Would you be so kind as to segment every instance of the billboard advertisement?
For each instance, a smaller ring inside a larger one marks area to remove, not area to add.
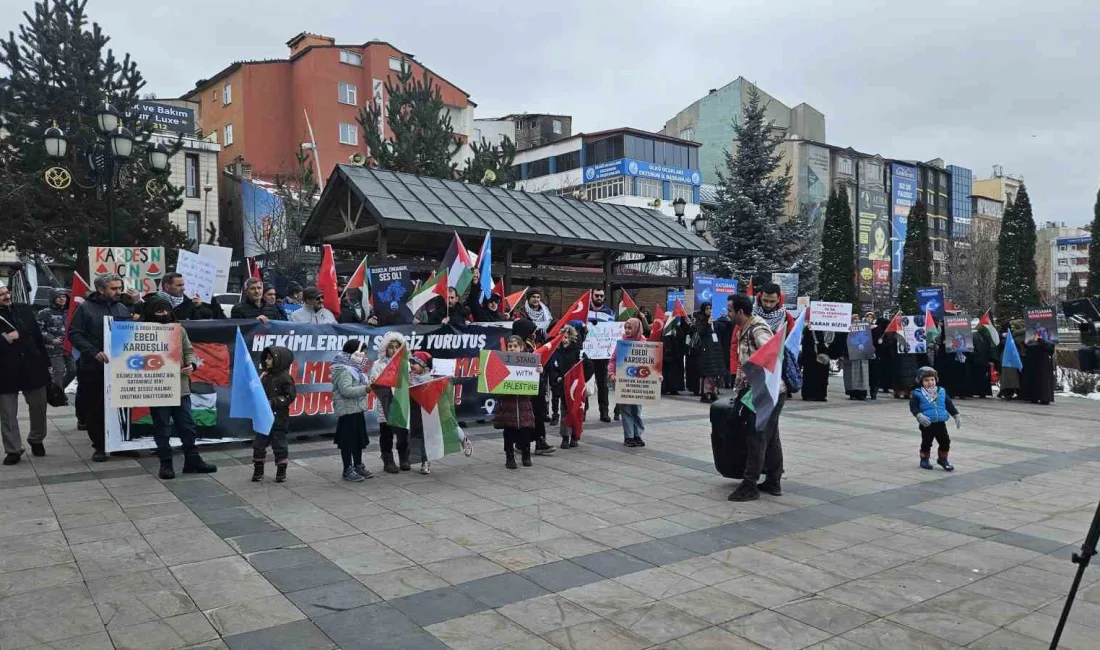
[[[125,112],[123,116],[133,126],[146,123],[153,132],[170,132],[188,135],[195,133],[195,108],[180,107],[158,102],[141,100],[135,103],[133,109]]]
[[[858,270],[860,300],[864,308],[873,307],[877,309],[885,308],[889,303],[889,280],[888,275],[884,286],[881,278],[875,274],[874,262],[879,261],[890,262],[890,225],[888,215],[888,199],[886,193],[880,190],[860,189],[858,193]]]
[[[816,145],[804,144],[802,148],[803,156],[798,171],[798,179],[799,213],[814,230],[815,236],[820,237],[824,222],[825,212],[829,191],[830,167],[830,153],[828,149]]]
[[[916,204],[918,187],[918,175],[916,167],[899,163],[891,163],[891,198],[892,232],[893,237],[892,246],[892,295],[896,296],[897,289],[900,284],[905,242],[907,231],[907,219],[909,211]]]

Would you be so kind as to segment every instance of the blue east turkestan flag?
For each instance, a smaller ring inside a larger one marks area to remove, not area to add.
[[[237,328],[233,364],[230,400],[230,417],[251,419],[253,431],[262,435],[269,435],[274,422],[274,416],[271,406],[240,330]]]
[[[493,282],[491,270],[492,261],[491,258],[491,232],[487,232],[484,239],[477,261],[480,277],[480,298],[482,301],[487,300],[492,296],[493,288]]]
[[[1022,361],[1017,348],[1011,331],[1006,332],[1004,349],[1002,356],[1002,367],[1008,367],[1020,370],[1023,368]]]

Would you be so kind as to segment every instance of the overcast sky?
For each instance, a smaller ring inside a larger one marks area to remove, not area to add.
[[[1090,219],[1100,177],[1096,145],[1100,140],[1100,86],[1097,82],[1100,53],[1100,3],[1095,0],[926,0],[919,2],[768,0],[737,0],[494,2],[303,0],[197,0],[136,4],[131,0],[89,0],[88,11],[111,37],[115,50],[132,53],[148,81],[147,92],[175,98],[235,60],[286,57],[285,41],[302,30],[333,36],[338,42],[359,43],[375,38],[391,42],[472,95],[479,118],[524,111],[572,114],[574,132],[625,126],[653,130],[711,89],[742,75],[790,106],[806,101],[826,114],[828,142],[894,158],[927,160],[938,157],[988,178],[994,163],[1026,179],[1037,222],[1052,220],[1081,225]],[[0,25],[15,26],[32,0],[8,0],[0,4]]]

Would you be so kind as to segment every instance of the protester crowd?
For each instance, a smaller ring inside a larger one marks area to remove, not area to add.
[[[934,330],[926,352],[910,353],[901,332],[888,320],[869,313],[852,321],[869,327],[875,355],[851,359],[845,333],[819,331],[787,311],[779,285],[765,284],[753,295],[735,294],[720,306],[704,302],[690,315],[678,303],[667,313],[634,307],[625,318],[607,303],[607,290],[598,287],[586,294],[587,317],[556,320],[540,289],[529,288],[516,305],[508,305],[498,290],[485,297],[476,268],[469,293],[451,287],[413,314],[413,324],[464,326],[470,323],[512,320],[506,350],[540,354],[538,395],[500,397],[492,422],[503,434],[506,467],[532,466],[532,456],[555,453],[548,431],[557,426],[562,450],[578,447],[582,422],[567,416],[566,375],[576,367],[591,387],[594,414],[604,423],[619,419],[627,447],[645,447],[645,427],[641,405],[610,405],[615,375],[615,359],[589,359],[582,350],[591,327],[623,319],[624,340],[660,342],[663,356],[662,395],[674,396],[687,392],[708,404],[727,394],[737,402],[749,388],[744,365],[775,336],[796,337],[780,343],[796,353],[783,356],[782,391],[769,414],[746,433],[747,457],[742,483],[729,498],[735,501],[757,499],[761,491],[779,495],[783,461],[778,422],[784,403],[798,393],[805,401],[827,401],[829,380],[839,369],[849,400],[876,400],[880,393],[907,400],[922,429],[921,466],[926,466],[932,440],[939,440],[939,462],[946,470],[949,439],[943,424],[951,415],[961,424],[954,400],[991,397],[999,377],[1000,397],[1049,404],[1054,396],[1053,346],[1037,336],[1025,341],[1023,322],[1011,321],[1001,341],[992,327],[978,327],[970,351],[948,351],[943,327]],[[168,272],[159,291],[143,296],[124,290],[121,277],[103,274],[75,309],[70,309],[68,291],[55,291],[48,307],[35,314],[29,306],[12,304],[11,292],[0,286],[0,420],[6,465],[18,463],[24,452],[17,417],[17,396],[22,393],[30,411],[29,445],[34,456],[44,455],[46,405],[65,403],[64,387],[77,378],[76,410],[79,428],[88,430],[95,462],[107,460],[104,425],[104,318],[166,323],[226,318],[223,308],[187,294],[186,277]],[[408,422],[387,422],[386,414],[395,397],[379,378],[395,358],[409,364],[411,385],[430,380],[433,359],[426,352],[409,350],[404,336],[391,330],[382,337],[377,360],[368,362],[367,351],[354,339],[332,359],[332,397],[337,422],[334,440],[342,455],[344,480],[361,481],[372,476],[361,455],[370,442],[365,415],[372,408],[378,420],[382,467],[386,474],[412,470],[411,457],[419,457],[421,473],[431,473],[417,408]],[[249,278],[229,318],[316,324],[355,323],[383,327],[398,324],[390,314],[379,319],[359,288],[347,289],[348,278],[338,277],[339,315],[325,307],[325,294],[319,287],[287,284],[284,296],[258,278]],[[269,434],[255,436],[253,481],[263,480],[268,446],[274,451],[277,481],[285,481],[289,456],[290,408],[297,396],[289,371],[294,355],[286,348],[268,347],[260,356],[261,381],[275,418]],[[185,474],[217,471],[198,455],[189,399],[190,378],[197,367],[191,345],[183,329],[180,405],[150,409],[161,478],[174,478],[170,438],[181,440]],[[1007,344],[1018,352],[1021,362],[1003,365]],[[462,451],[472,453],[471,441],[462,434]]]

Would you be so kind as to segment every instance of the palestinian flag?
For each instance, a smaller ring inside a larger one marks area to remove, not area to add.
[[[574,365],[564,376],[564,405],[563,423],[571,429],[576,439],[580,440],[583,429],[586,394],[586,381],[584,376],[583,361]]]
[[[673,319],[680,319],[687,318],[688,315],[682,303],[679,298],[675,299],[673,311],[672,315]]]
[[[991,314],[989,310],[986,311],[979,320],[977,327],[979,329],[984,329],[989,334],[993,341],[994,345],[1000,345],[1000,339],[999,334],[993,324]]]
[[[624,322],[632,318],[638,317],[639,311],[638,307],[628,293],[624,290],[622,294],[622,299],[619,305],[616,321]]]
[[[591,291],[587,291],[579,297],[554,325],[548,330],[547,334],[552,337],[557,335],[561,329],[572,320],[576,320],[587,321],[587,316],[590,310],[590,305]]]
[[[196,358],[196,368],[191,378],[192,382],[203,382],[218,386],[230,386],[230,353],[227,345],[222,343],[202,342],[194,342],[193,351]]]
[[[925,341],[930,343],[936,341],[938,338],[938,331],[934,317],[930,308],[930,305],[926,304],[926,308],[924,316]]]
[[[436,461],[448,454],[456,453],[462,450],[462,440],[466,437],[457,421],[454,404],[454,392],[451,378],[443,377],[408,388],[408,395],[420,410],[423,432],[426,461]]]
[[[414,291],[408,300],[408,307],[411,313],[415,315],[430,301],[437,296],[446,300],[448,287],[447,282],[447,272],[441,272],[428,279],[424,284]]]
[[[400,351],[388,361],[386,366],[375,382],[376,385],[390,388],[392,392],[392,399],[389,409],[385,412],[386,423],[393,427],[408,429],[410,419],[410,380],[409,353],[407,347],[402,347]]]
[[[373,301],[369,284],[369,278],[367,262],[368,257],[364,257],[354,273],[349,279],[343,294],[340,295],[341,301],[348,290],[353,289],[361,289],[362,306],[366,312],[373,312]]]
[[[888,325],[883,334],[894,333],[900,334],[903,332],[902,315],[901,311],[898,311]]]
[[[191,393],[190,397],[192,418],[196,427],[215,427],[217,422],[217,397],[216,393],[202,394]],[[130,411],[130,422],[135,424],[152,426],[151,412],[149,407],[132,407]]]
[[[784,322],[773,336],[744,363],[742,371],[750,386],[741,401],[756,414],[756,429],[761,432],[767,425],[784,388],[782,373],[784,353],[784,340],[786,332],[786,323]]]
[[[454,287],[459,295],[464,294],[472,281],[474,262],[456,232],[452,241],[447,251],[440,269],[440,274],[449,279],[446,287]]]

